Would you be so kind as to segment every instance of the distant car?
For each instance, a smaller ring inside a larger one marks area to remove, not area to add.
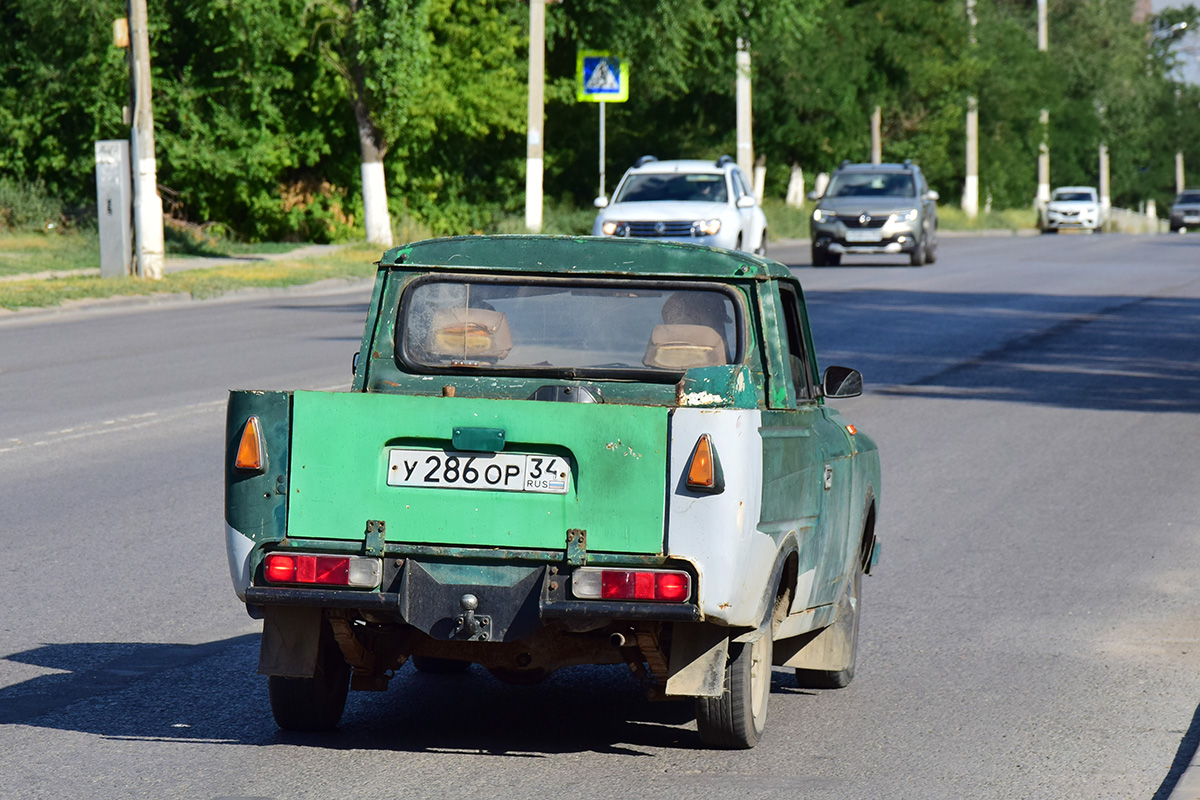
[[[938,193],[930,189],[920,168],[909,160],[899,164],[856,164],[845,161],[833,174],[823,195],[810,194],[808,198],[818,201],[810,222],[812,266],[838,265],[843,255],[907,254],[913,267],[936,261],[938,217],[936,204]]]
[[[597,198],[596,204],[601,210],[594,223],[592,235],[643,238],[705,245],[765,255],[767,246],[767,220],[745,176],[730,156],[722,156],[717,161],[687,160],[659,160],[652,156],[643,156],[623,175],[610,204],[607,198]]]
[[[1047,206],[1045,219],[1042,223],[1042,231],[1047,234],[1067,229],[1081,229],[1095,232],[1104,224],[1103,215],[1097,191],[1094,187],[1080,186],[1072,186],[1055,189]]]
[[[1171,231],[1185,231],[1189,227],[1200,227],[1200,191],[1192,190],[1180,193],[1171,207],[1169,221]]]

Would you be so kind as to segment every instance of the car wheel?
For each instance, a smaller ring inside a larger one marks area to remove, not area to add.
[[[761,234],[759,247],[756,249],[755,254],[761,257],[766,257],[767,253],[767,242],[768,236],[767,231],[765,228]]]
[[[826,257],[826,263],[830,266],[839,266],[840,264],[842,255],[839,253],[829,253]]]
[[[322,643],[314,678],[293,678],[273,675],[269,677],[268,688],[272,713],[278,726],[287,731],[323,731],[332,729],[338,724],[344,711],[350,680],[351,670],[336,644]]]
[[[863,559],[859,558],[856,563],[854,574],[839,602],[838,614],[833,625],[826,628],[801,651],[812,663],[821,665],[825,669],[796,668],[797,683],[801,688],[824,689],[844,688],[852,681],[855,671],[861,604],[861,592],[864,570]]]
[[[828,252],[824,249],[813,246],[811,249],[811,263],[813,267],[821,267],[827,265]]]
[[[730,643],[725,669],[724,691],[720,697],[696,699],[697,726],[701,740],[708,746],[723,749],[748,749],[755,746],[764,733],[770,696],[773,649],[773,621],[753,643]]]
[[[926,262],[926,241],[923,235],[918,241],[916,248],[910,254],[910,265],[916,267],[922,267]]]
[[[414,668],[420,672],[432,674],[456,674],[464,672],[470,667],[470,662],[459,660],[418,655],[414,655],[411,659]]]
[[[937,259],[937,246],[926,246],[926,264],[934,264]]]

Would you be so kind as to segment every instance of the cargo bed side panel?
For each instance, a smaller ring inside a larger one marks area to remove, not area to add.
[[[563,550],[567,529],[585,529],[589,551],[659,554],[663,551],[667,424],[667,409],[660,407],[409,396],[354,393],[295,392],[294,397],[287,536],[292,539],[363,540],[367,520],[385,521],[387,542]],[[565,494],[388,485],[389,451],[398,448],[436,453],[451,449],[454,428],[503,429],[505,438],[503,452],[567,457],[573,473]]]

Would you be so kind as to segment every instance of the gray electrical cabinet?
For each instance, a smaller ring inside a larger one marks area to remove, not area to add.
[[[132,274],[133,254],[132,237],[132,182],[130,158],[130,146],[127,140],[95,141],[96,180],[97,190],[101,277],[124,277]]]

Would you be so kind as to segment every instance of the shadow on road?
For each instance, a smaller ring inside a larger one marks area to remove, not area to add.
[[[1187,298],[1088,297],[1005,294],[967,294],[868,290],[806,293],[816,345],[822,364],[839,363],[862,369],[869,390],[908,395],[1039,404],[1069,408],[1200,413],[1200,372],[1195,355],[1200,352],[1200,300]]]
[[[1180,743],[1170,768],[1162,783],[1150,800],[1166,800],[1174,790],[1183,774],[1194,760],[1200,745],[1200,706],[1194,713],[1190,724]]]
[[[387,693],[352,692],[340,728],[322,735],[281,732],[272,720],[264,677],[256,675],[259,635],[252,634],[198,645],[119,643],[88,643],[47,645],[8,656],[6,661],[56,670],[0,689],[0,723],[88,733],[120,740],[265,746],[286,745],[329,749],[464,754],[537,758],[550,754],[592,752],[646,756],[639,748],[702,749],[694,724],[692,701],[649,702],[625,666],[562,669],[535,687],[513,686],[499,682],[477,665],[460,675],[424,674],[407,665],[398,670]],[[772,677],[775,713],[785,713],[779,706],[805,701],[790,675],[779,671]]]

